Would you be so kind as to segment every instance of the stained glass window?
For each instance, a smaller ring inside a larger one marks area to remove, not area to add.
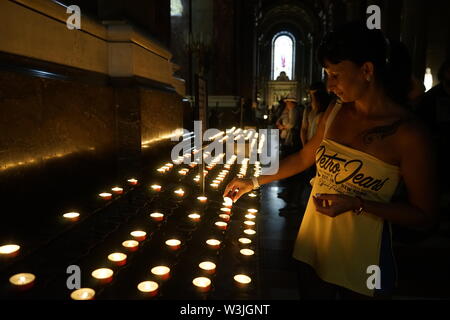
[[[292,37],[286,33],[275,35],[273,43],[273,55],[272,53],[273,61],[272,63],[273,67],[272,80],[293,80],[294,60],[294,42]]]

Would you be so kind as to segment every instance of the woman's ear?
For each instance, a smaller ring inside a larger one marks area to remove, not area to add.
[[[371,62],[365,62],[361,67],[363,72],[364,78],[369,82],[373,79],[374,75],[374,64]]]

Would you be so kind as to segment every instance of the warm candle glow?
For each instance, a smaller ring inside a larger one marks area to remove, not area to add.
[[[224,230],[227,228],[227,223],[222,221],[219,221],[215,222],[215,224],[219,229]]]
[[[174,250],[180,249],[179,248],[181,244],[181,241],[176,239],[170,239],[165,242],[168,247]]]
[[[242,244],[248,244],[252,243],[252,240],[251,240],[247,238],[239,238],[238,241]]]
[[[249,193],[248,196],[254,198],[252,197],[256,197],[258,196],[254,193]]]
[[[230,220],[230,216],[227,214],[219,214],[219,217],[222,219],[226,222],[228,222]]]
[[[211,183],[210,186],[214,188],[218,188],[219,186],[219,184],[213,183]]]
[[[114,271],[108,268],[100,268],[95,270],[91,273],[92,277],[93,277],[99,280],[109,280],[112,278]]]
[[[93,289],[89,288],[81,288],[72,292],[70,296],[72,300],[91,300],[93,299],[95,295],[95,291]]]
[[[163,168],[158,168],[157,171],[161,173],[165,173],[167,171]]]
[[[122,243],[122,247],[123,246],[129,250],[132,251],[134,251],[138,249],[139,242],[134,240],[127,240]]]
[[[158,191],[161,191],[161,186],[156,184],[155,184],[151,186],[152,190],[160,192]]]
[[[251,220],[256,218],[256,216],[252,214],[246,214],[245,217],[246,218]]]
[[[75,221],[79,219],[80,215],[78,212],[70,212],[63,214],[63,217],[68,220]]]
[[[111,189],[115,194],[122,194],[123,192],[123,188],[119,187],[115,187]]]
[[[208,261],[204,261],[199,264],[199,266],[201,269],[206,271],[212,273],[215,271],[216,266],[217,265],[212,262]]]
[[[139,283],[137,287],[140,292],[147,293],[152,295],[156,294],[157,291],[159,287],[158,283],[157,283],[153,281],[146,281]]]
[[[220,210],[228,214],[229,214],[231,213],[231,209],[229,208],[223,207],[225,208],[221,208]]]
[[[185,175],[188,173],[184,170],[181,170],[177,172],[181,175]]]
[[[220,245],[221,243],[222,242],[216,239],[209,239],[205,242],[209,245],[208,246],[214,249],[217,249]]]
[[[253,227],[255,224],[255,222],[251,221],[244,221],[244,224],[249,227]]]
[[[259,211],[256,209],[252,209],[254,208],[246,210],[250,213],[256,213]]]
[[[246,229],[245,228],[244,233],[248,235],[252,235],[256,234],[256,231],[251,229]]]
[[[254,255],[254,251],[250,249],[242,249],[241,248],[240,253],[245,256],[250,256]]]
[[[169,267],[165,266],[156,266],[151,269],[151,273],[163,279],[167,279],[169,277],[170,269]]]
[[[224,201],[228,206],[232,206],[233,204],[233,200],[229,197],[225,196],[227,197],[224,197]]]
[[[150,216],[154,221],[162,221],[164,218],[164,214],[157,212],[153,212],[155,213],[151,213]]]
[[[103,199],[108,200],[112,198],[112,194],[110,193],[106,193],[106,192],[104,193],[100,193],[99,196]]]
[[[176,193],[179,197],[180,195],[180,197],[184,195],[184,190],[180,188],[180,189],[175,190],[174,193]]]
[[[239,284],[246,285],[250,283],[251,282],[251,278],[248,276],[243,274],[239,274],[234,276],[234,280]]]
[[[131,185],[137,185],[138,181],[137,179],[132,178],[127,180]]]
[[[20,246],[15,244],[8,244],[6,245],[0,246],[0,256],[4,256],[13,255],[17,253],[20,249]]]
[[[199,214],[195,213],[191,214],[188,215],[188,216],[191,220],[195,221],[199,221],[201,217]]]
[[[34,282],[35,278],[36,278],[34,274],[28,273],[20,273],[14,275],[9,278],[10,283],[16,286],[25,286],[30,285]]]
[[[111,261],[120,266],[125,264],[126,263],[127,255],[119,252],[115,252],[109,255],[108,256],[108,260]]]
[[[138,241],[142,241],[146,239],[146,233],[145,231],[137,230],[135,231],[133,231],[129,234],[132,236]]]
[[[203,277],[198,277],[194,279],[193,279],[192,283],[199,289],[202,291],[208,291],[211,284],[211,280],[209,278]]]
[[[200,196],[196,198],[201,202],[204,203],[207,201],[207,197],[205,196]]]

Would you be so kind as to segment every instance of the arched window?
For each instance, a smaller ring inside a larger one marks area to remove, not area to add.
[[[272,74],[271,76],[272,80],[277,80],[281,72],[285,72],[285,73],[289,80],[294,80],[295,60],[295,39],[293,35],[288,32],[285,31],[277,33],[273,38],[272,43]]]

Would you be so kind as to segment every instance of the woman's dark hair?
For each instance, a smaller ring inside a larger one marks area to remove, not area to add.
[[[326,88],[326,85],[322,82],[316,82],[312,84],[311,84],[309,88],[310,91],[315,91],[314,94],[316,98],[316,100],[318,104],[318,112],[324,112],[330,103],[332,99],[332,97],[328,92]]]
[[[353,22],[341,26],[340,28],[326,35],[319,47],[317,53],[318,62],[324,66],[326,61],[335,64],[347,60],[352,62],[360,66],[366,62],[372,62],[374,66],[375,79],[380,83],[389,97],[394,101],[401,104],[405,104],[412,84],[411,61],[408,51],[405,45],[398,41],[390,41],[386,38],[381,30],[375,29],[369,30],[364,23]]]

